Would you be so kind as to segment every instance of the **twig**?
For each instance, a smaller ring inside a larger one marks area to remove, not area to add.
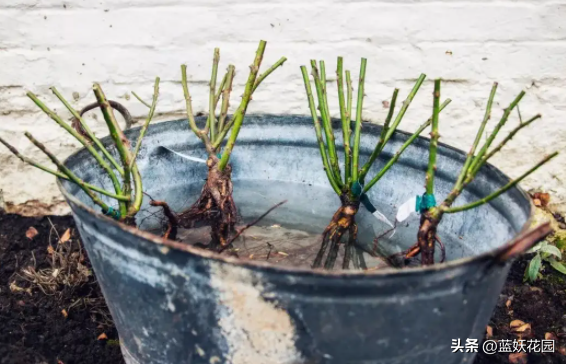
[[[266,216],[274,210],[287,202],[287,200],[285,200],[278,203],[270,208],[263,214],[250,223],[245,226],[237,231],[237,233],[229,240],[228,241],[225,246],[222,247],[219,252],[221,253],[223,251],[232,244],[232,242],[236,240],[244,231],[251,227],[255,225],[259,222]]]
[[[273,245],[268,242],[267,243],[267,244],[269,248],[269,249],[268,253],[266,257],[266,261],[268,261],[270,257],[271,252],[273,248]]]
[[[214,109],[215,111],[217,106],[225,86],[228,77],[228,73],[225,73],[220,83],[217,91],[215,97],[215,104]],[[221,129],[222,128],[219,128],[219,132]]]
[[[25,136],[37,147],[45,154],[46,154],[57,167],[75,183],[88,195],[93,202],[101,207],[105,211],[109,210],[107,205],[95,195],[92,192],[87,186],[85,186],[84,182],[80,179],[61,162],[41,143],[34,138],[29,132],[25,132]]]
[[[421,74],[417,80],[413,88],[407,97],[403,104],[392,125],[389,129],[385,139],[384,146],[388,142],[402,120],[406,112],[413,100],[425,79],[426,79],[426,74]]]
[[[462,168],[459,176],[454,186],[453,191],[457,191],[457,192],[449,194],[447,198],[447,202],[449,206],[461,191],[463,187],[464,182],[474,158],[477,147],[480,141],[488,121],[491,117],[491,111],[493,102],[496,92],[498,84],[495,82],[492,87],[488,101],[485,113],[484,118],[477,133],[473,144],[469,152],[468,152],[466,160]]]
[[[227,134],[231,129],[234,124],[235,119],[236,115],[240,114],[244,111],[245,116],[245,110],[242,110],[245,105],[241,103],[237,109],[231,121],[225,125],[219,136],[217,138],[213,145],[215,151],[222,143]],[[260,75],[258,77],[253,88],[252,93],[253,94],[262,81],[278,67],[282,65],[287,59],[283,56],[280,60],[270,67],[267,71]],[[247,109],[247,104],[245,106]]]
[[[536,120],[541,118],[540,114],[537,115],[522,123],[515,128],[490,152],[485,155],[482,159],[482,165],[489,160],[492,156],[498,152],[514,137],[516,133]]]
[[[252,93],[262,60],[266,45],[266,41],[261,41],[256,52],[256,56],[254,62],[250,67],[250,71],[243,96],[241,101],[240,106],[233,117],[233,124],[231,133],[223,152],[222,157],[218,165],[218,168],[221,172],[228,165],[232,151],[234,147],[246,113],[248,105],[251,99]]]
[[[362,116],[363,107],[364,91],[365,76],[366,72],[367,60],[366,58],[362,58],[361,63],[359,79],[358,90],[358,96],[356,110],[356,121],[354,133],[354,138],[351,175],[353,182],[357,182],[359,172],[358,168],[359,160],[359,152],[361,132]]]
[[[525,94],[525,91],[521,91],[517,97],[513,101],[505,111],[502,117],[488,138],[488,139],[477,154],[473,159],[468,170],[467,178],[473,178],[473,177],[481,167],[482,163],[481,162],[483,157],[487,151],[500,130],[504,125],[507,121],[512,111],[518,104],[521,100]]]
[[[351,78],[351,74],[349,70],[346,70],[345,73],[346,77],[347,93],[347,113],[348,125],[351,126],[352,110],[353,89],[352,84]]]
[[[433,115],[432,118],[432,127],[430,144],[429,159],[428,166],[426,174],[426,193],[430,195],[434,195],[434,178],[436,167],[436,161],[438,142],[439,137],[438,126],[438,121],[440,109],[439,104],[441,83],[441,79],[436,79],[434,82]]]
[[[141,147],[142,141],[147,131],[149,125],[154,115],[155,110],[159,94],[159,86],[160,78],[156,77],[154,84],[154,92],[151,106],[147,117],[145,122],[140,131],[136,145],[134,150],[132,154],[132,158],[129,167],[130,171],[133,167],[138,154]]]
[[[216,117],[215,112],[216,104],[215,100],[216,100],[215,94],[217,78],[217,74],[220,56],[219,52],[219,48],[215,48],[214,51],[212,72],[210,81],[209,85],[210,89],[209,102],[209,113],[208,117],[207,126],[210,130],[210,134],[209,136],[210,140],[215,140],[216,136]]]
[[[348,185],[351,178],[351,161],[350,138],[350,124],[351,122],[348,118],[348,112],[346,102],[344,98],[343,66],[343,58],[338,56],[337,65],[337,83],[340,112],[342,123],[345,164],[344,168],[345,170],[344,182]]]
[[[105,96],[103,91],[98,83],[93,84],[93,91],[99,104],[111,136],[120,156],[122,164],[124,168],[124,194],[130,195],[131,191],[131,178],[133,175],[135,192],[133,204],[129,204],[127,214],[133,215],[140,209],[143,198],[142,191],[142,183],[138,168],[135,164],[130,169],[130,163],[132,159],[132,155],[129,149],[130,144],[120,127],[116,119],[112,109]]]
[[[324,89],[315,60],[311,60],[312,75],[314,79],[318,102],[318,108],[320,112],[322,123],[326,138],[326,144],[327,146],[330,170],[334,177],[335,182],[340,187],[342,187],[341,177],[339,167],[338,159],[337,157],[335,139],[333,133],[330,117],[327,113],[327,108],[325,102]]]
[[[42,165],[27,157],[23,155],[15,148],[3,139],[0,136],[0,143],[6,146],[10,151],[12,153],[23,162],[46,172],[60,178],[71,181],[68,176],[60,172],[51,169]],[[81,180],[84,186],[85,186],[91,190],[102,194],[120,201],[129,201],[131,197],[122,195],[117,195],[109,192],[101,188],[87,183]]]
[[[212,155],[213,151],[209,138],[205,130],[200,130],[196,124],[193,111],[192,105],[192,101],[188,85],[187,76],[186,65],[181,65],[182,83],[183,90],[186,104],[186,110],[188,122],[191,129],[199,139],[201,139],[208,153]]]
[[[322,135],[322,129],[319,118],[317,114],[308,74],[308,72],[305,66],[301,66],[301,69],[310,109],[314,124],[315,128],[315,131],[324,168],[328,179],[331,185],[335,192],[339,195],[341,194],[341,190],[339,186],[336,182],[333,174],[329,164],[328,157],[326,151],[326,147]]]
[[[221,112],[218,124],[219,133],[221,135],[224,128],[229,106],[230,95],[232,90],[232,85],[235,74],[235,66],[229,64],[226,76],[226,80],[221,90],[222,98]]]
[[[362,169],[363,173],[360,177],[362,181],[365,177],[365,176],[378,156],[380,155],[383,149],[395,132],[403,119],[405,114],[421,86],[426,78],[426,74],[421,74],[417,80],[413,88],[405,100],[400,110],[395,119],[391,125],[387,124],[388,127],[383,138],[380,137],[380,140],[366,164]]]
[[[401,147],[388,162],[384,165],[376,176],[369,182],[364,186],[363,193],[368,192],[385,174],[397,161],[408,146],[412,144],[417,137],[431,124],[432,116],[416,130],[406,141]],[[446,99],[440,107],[439,112],[441,112],[444,108],[450,104],[451,99]]]
[[[258,76],[253,88],[252,93],[257,89],[263,80],[279,67],[282,66],[287,59],[286,57],[281,57],[279,60],[270,67],[263,73]]]
[[[151,105],[150,104],[146,102],[133,91],[131,91],[132,94],[137,100],[148,108],[151,108]]]
[[[395,88],[392,97],[388,114],[384,122],[380,136],[380,138],[368,160],[361,170],[360,175],[360,180],[364,180],[371,167],[381,152],[385,142],[385,138],[390,127],[390,123],[392,119],[394,112],[399,89]]]
[[[468,210],[479,206],[489,202],[490,201],[499,196],[522,181],[525,178],[559,154],[558,152],[555,152],[550,155],[546,157],[529,170],[522,175],[518,178],[509,182],[505,186],[489,195],[479,200],[469,204],[461,206],[456,207],[442,208],[442,211],[446,213],[453,213]]]
[[[31,92],[27,92],[27,96],[45,113],[53,120],[79,141],[85,147],[108,174],[112,182],[117,195],[129,195],[129,193],[123,191],[121,186],[114,172],[108,163],[99,155],[91,144],[87,142],[85,138],[60,118],[55,112],[50,109],[42,102],[38,99],[36,95]],[[126,205],[122,202],[120,202],[120,212],[126,212]]]
[[[59,92],[55,87],[50,87],[51,90],[56,96],[64,105],[73,116],[77,120],[78,120],[87,135],[95,144],[107,159],[122,176],[124,172],[118,161],[117,162],[94,134],[88,125],[84,120],[79,112],[77,112]]]

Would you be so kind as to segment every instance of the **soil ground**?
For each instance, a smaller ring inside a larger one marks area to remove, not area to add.
[[[111,320],[99,287],[92,275],[84,282],[75,286],[72,279],[66,284],[60,285],[55,293],[44,294],[37,285],[22,278],[22,270],[30,266],[35,267],[35,271],[51,268],[48,245],[57,246],[59,239],[70,227],[71,237],[65,244],[75,243],[77,253],[79,239],[71,216],[53,216],[38,218],[23,217],[16,215],[0,215],[0,364],[112,364],[123,363],[115,329]],[[37,229],[37,235],[31,239],[25,236],[30,227]],[[90,269],[90,264],[86,256],[82,264]],[[107,336],[108,340],[96,340],[103,333]]]
[[[79,239],[71,217],[48,216],[40,218],[23,217],[16,215],[0,215],[0,364],[124,364],[119,348],[117,333],[112,323],[100,290],[92,273],[88,257],[82,258],[78,251]],[[529,354],[525,361],[516,361],[523,358],[511,358],[513,363],[566,363],[566,283],[559,275],[551,275],[533,285],[523,284],[523,274],[529,258],[525,257],[514,263],[494,314],[489,324],[492,330],[491,340],[516,339],[518,335],[509,328],[511,320],[521,320],[532,327],[521,334],[524,339],[544,339],[546,333],[550,333],[557,336],[557,349],[564,350],[563,354]],[[44,284],[43,289],[24,277],[23,270],[39,272],[43,269],[52,269],[52,255],[48,246],[57,247],[68,228],[71,234],[69,240],[63,244],[75,244],[69,256],[82,260],[80,267],[86,267],[87,273],[67,271],[68,278],[58,280],[53,293]],[[288,254],[294,251],[291,245],[283,249],[279,244],[277,252],[257,242],[261,235],[268,233],[267,228],[256,228],[247,232],[246,244],[241,246],[242,258],[275,260],[284,265]],[[480,353],[474,364],[498,363],[510,363],[509,354],[486,355]],[[296,257],[311,256],[317,245],[306,249],[301,243],[301,248],[295,250]],[[32,238],[25,237],[29,227],[34,227],[38,234]],[[288,240],[301,232],[283,232]],[[311,238],[302,236],[296,238]]]

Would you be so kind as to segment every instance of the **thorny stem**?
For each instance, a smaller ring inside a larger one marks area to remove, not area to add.
[[[300,66],[301,69],[310,109],[314,124],[316,135],[323,164],[325,172],[330,183],[335,192],[339,195],[341,195],[341,190],[335,180],[331,169],[329,165],[328,158],[324,141],[322,135],[322,130],[316,108],[311,88],[310,81],[307,69],[305,66]]]
[[[222,91],[222,99],[221,112],[219,120],[218,127],[220,134],[224,128],[225,121],[227,116],[229,106],[230,94],[232,90],[232,85],[235,73],[235,68],[233,65],[229,65],[224,84]]]
[[[80,142],[85,147],[108,174],[112,182],[117,195],[129,195],[129,193],[124,192],[114,172],[108,163],[99,155],[91,144],[81,135],[69,125],[60,118],[56,113],[51,110],[42,102],[38,99],[36,95],[28,91],[27,96],[34,101],[34,103],[52,119]],[[124,203],[120,203],[120,207],[121,213],[126,211],[126,206]]]
[[[487,123],[491,117],[491,111],[498,84],[495,82],[492,87],[488,101],[485,113],[484,118],[477,133],[473,144],[467,156],[466,160],[454,187],[454,190],[461,190],[463,186],[463,183],[468,173],[468,169],[469,169],[472,162],[478,145],[481,139]],[[450,194],[447,198],[449,204],[451,204],[456,196],[456,194]]]
[[[81,125],[89,137],[95,144],[103,154],[106,158],[123,177],[124,172],[123,169],[118,162],[117,162],[94,134],[88,125],[81,116],[79,112],[73,108],[63,96],[59,92],[55,87],[50,87],[51,90],[56,96],[64,105],[73,116],[75,118],[79,121]]]
[[[434,82],[433,115],[432,118],[432,127],[430,144],[429,159],[428,166],[426,174],[426,194],[434,194],[434,176],[436,168],[436,161],[438,142],[439,137],[438,126],[438,121],[440,109],[439,104],[441,83],[441,79],[436,79]]]
[[[234,124],[234,122],[236,115],[242,112],[243,105],[242,102],[234,114],[232,118],[224,127],[220,134],[217,138],[213,145],[215,151],[222,143],[224,139],[227,134],[231,129]],[[280,66],[288,59],[285,57],[283,57],[279,60],[267,70],[263,73],[257,77],[252,92],[252,95],[264,79]],[[244,113],[245,116],[245,110]]]
[[[489,195],[479,200],[469,204],[461,206],[446,208],[448,207],[441,208],[443,212],[448,213],[454,213],[471,209],[479,206],[489,202],[507,191],[512,188],[543,165],[559,154],[558,152],[555,152],[546,157],[533,167],[518,178],[509,182],[503,187]]]
[[[215,114],[216,102],[216,97],[215,95],[216,91],[217,74],[220,56],[219,52],[219,48],[215,48],[214,51],[212,72],[209,87],[210,87],[209,104],[209,112],[207,124],[210,130],[210,140],[215,140],[216,134],[216,118]]]
[[[201,139],[204,144],[206,149],[209,154],[213,154],[213,150],[209,139],[205,131],[199,129],[196,123],[192,106],[192,101],[188,85],[187,76],[186,65],[181,65],[182,83],[183,90],[186,104],[186,110],[188,122],[191,129],[199,139]]]
[[[387,143],[394,133],[402,120],[404,116],[412,101],[416,95],[422,84],[426,78],[426,74],[421,74],[417,80],[413,88],[407,97],[402,106],[393,123],[389,129],[387,134],[383,145],[387,144]]]
[[[129,195],[131,192],[131,176],[133,175],[134,182],[135,196],[133,204],[129,204],[127,213],[131,216],[138,212],[141,207],[143,196],[141,175],[135,163],[130,169],[130,163],[133,158],[129,149],[130,144],[116,120],[113,110],[107,100],[99,84],[95,83],[93,86],[93,90],[101,109],[111,136],[117,149],[124,167],[124,194]]]
[[[89,197],[93,202],[101,207],[104,211],[108,211],[108,206],[101,200],[86,186],[85,186],[84,182],[80,179],[72,172],[50,152],[46,148],[43,144],[36,140],[29,132],[25,132],[25,136],[37,147],[45,154],[49,157],[54,164],[71,180],[79,186]]]
[[[327,110],[325,102],[324,88],[316,65],[316,61],[311,60],[311,67],[317,93],[318,103],[318,108],[320,112],[323,126],[325,133],[328,151],[329,163],[335,181],[341,188],[342,185],[336,149],[335,140],[333,133],[330,117],[327,113]]]
[[[362,114],[363,109],[364,87],[366,71],[367,59],[362,57],[361,63],[359,79],[358,92],[358,96],[356,110],[356,120],[354,134],[354,140],[352,162],[352,169],[351,171],[352,181],[358,181],[358,171],[360,139],[361,134]]]
[[[519,131],[541,117],[542,115],[538,114],[533,117],[522,123],[515,128],[490,152],[485,155],[482,159],[481,164],[485,164],[491,157],[502,149],[515,135]]]
[[[223,91],[228,78],[228,71],[223,77],[221,81],[215,96],[215,102],[214,109],[215,111],[217,106]],[[218,127],[219,131],[221,130],[220,126],[219,128]]]
[[[149,125],[154,115],[155,110],[157,102],[159,95],[159,86],[160,78],[156,77],[154,84],[154,90],[152,102],[148,115],[145,122],[140,131],[139,135],[133,154],[131,161],[129,165],[130,171],[133,167],[138,154],[141,147],[142,141],[147,131]]]
[[[467,172],[467,178],[472,179],[479,169],[481,168],[482,164],[481,160],[486,153],[488,149],[500,130],[504,125],[507,121],[511,113],[521,100],[525,94],[525,91],[521,91],[517,97],[513,101],[505,111],[502,117],[478,153],[473,159]]]
[[[53,170],[23,155],[15,148],[3,139],[0,136],[0,143],[6,146],[10,151],[12,153],[23,162],[33,166],[48,173],[60,178],[73,182],[75,181],[70,180],[68,176],[58,171]],[[87,183],[81,180],[82,185],[93,191],[97,192],[120,201],[130,201],[130,196],[117,195],[109,192],[101,188]]]
[[[323,96],[323,104],[329,122],[329,126],[331,131],[333,130],[332,126],[330,110],[329,109],[327,89],[326,71],[325,66],[325,62],[322,60],[319,61],[320,71],[320,78]],[[340,179],[341,178],[340,173],[339,166],[337,170],[338,172],[338,179]],[[335,174],[336,172],[336,165],[335,167]]]
[[[151,108],[151,105],[146,102],[133,91],[131,91],[132,95],[141,103],[148,108]]]
[[[279,60],[270,67],[263,73],[258,76],[253,88],[252,93],[257,89],[263,80],[279,67],[283,65],[287,59],[286,57],[281,57]]]
[[[344,180],[347,186],[349,184],[351,172],[351,161],[350,138],[350,124],[351,122],[348,118],[348,112],[344,96],[343,67],[343,58],[338,56],[337,65],[337,83],[339,103],[341,120],[342,120],[343,138],[344,151],[345,161],[345,167],[344,165],[345,173]]]
[[[250,71],[240,106],[233,117],[233,124],[231,133],[219,163],[218,164],[218,168],[221,172],[229,164],[230,157],[243,122],[244,118],[249,102],[250,101],[257,76],[262,60],[266,45],[266,41],[261,40],[256,52],[256,56],[254,62],[250,67]]]
[[[351,78],[351,74],[349,70],[346,70],[345,73],[346,77],[347,93],[347,110],[348,128],[350,128],[352,113],[352,108],[353,90]]]
[[[395,88],[392,97],[388,114],[384,122],[380,136],[380,138],[373,151],[369,159],[363,167],[360,173],[360,180],[364,180],[369,170],[381,152],[382,149],[385,142],[385,137],[389,129],[391,120],[393,116],[399,89]]]
[[[425,129],[431,124],[432,116],[416,130],[407,140],[395,154],[379,172],[373,179],[364,186],[364,193],[368,191],[380,180],[383,176],[397,161],[401,155],[409,145],[411,145],[414,141],[422,132]],[[445,107],[449,105],[452,100],[447,98],[440,107],[440,113]]]
[[[364,166],[363,171],[363,175],[361,175],[361,179],[363,179],[387,143],[397,129],[403,118],[412,101],[416,95],[422,84],[426,78],[426,74],[421,74],[417,80],[413,88],[407,97],[402,106],[393,123],[389,126],[383,139],[383,144],[380,137],[380,144],[379,149],[376,148],[372,154],[369,161]],[[373,156],[373,160],[371,159]]]

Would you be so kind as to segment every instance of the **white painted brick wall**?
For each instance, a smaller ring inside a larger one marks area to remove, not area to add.
[[[328,70],[334,71],[336,55],[345,55],[347,66],[356,74],[360,56],[369,58],[365,118],[382,123],[386,112],[382,102],[390,98],[393,87],[400,87],[403,99],[420,72],[445,79],[443,95],[455,101],[442,115],[440,127],[443,141],[467,150],[482,116],[491,83],[496,80],[500,82],[495,117],[522,88],[528,91],[520,109],[525,117],[541,112],[544,119],[517,137],[494,162],[511,176],[517,176],[542,156],[555,150],[566,151],[566,1],[527,0],[469,1],[443,0],[326,0],[241,0],[233,1],[207,0],[96,0],[3,0],[0,4],[0,134],[15,144],[24,154],[43,161],[47,160],[22,136],[24,130],[30,130],[62,158],[77,148],[77,143],[41,113],[24,94],[31,89],[68,118],[47,88],[54,85],[70,98],[75,91],[81,96],[73,103],[78,109],[93,100],[90,88],[93,81],[101,82],[108,96],[126,104],[136,117],[143,117],[146,109],[129,96],[133,89],[149,100],[154,76],[162,77],[159,120],[182,117],[184,110],[179,69],[180,64],[187,63],[197,111],[205,110],[212,49],[217,46],[221,48],[222,69],[230,61],[239,69],[235,84],[241,89],[258,40],[268,40],[265,65],[285,54],[290,60],[266,81],[256,95],[249,112],[308,114],[299,66],[313,58],[326,59]],[[64,211],[62,200],[52,178],[22,163],[0,146],[0,187],[11,210],[18,211]],[[566,211],[566,153],[524,183],[526,188],[541,188],[553,192],[553,201]],[[430,114],[432,84],[428,81],[410,109],[402,129],[412,130]],[[98,132],[104,131],[102,119],[94,120],[91,112],[89,118]],[[518,121],[515,115],[506,131]],[[332,103],[335,116],[337,103],[333,98]]]

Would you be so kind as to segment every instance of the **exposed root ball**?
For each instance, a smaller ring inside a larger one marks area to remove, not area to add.
[[[342,237],[347,232],[349,232],[349,238],[345,253],[343,264],[343,269],[348,269],[350,261],[354,255],[354,260],[359,266],[359,261],[356,256],[357,251],[355,248],[357,237],[357,225],[355,222],[355,216],[359,208],[359,201],[351,201],[345,196],[341,196],[342,206],[337,210],[329,224],[324,231],[321,247],[313,263],[312,268],[320,268],[326,251],[330,245],[330,248],[324,266],[325,269],[333,269],[337,258]]]
[[[210,224],[211,228],[211,241],[208,247],[210,250],[219,251],[223,249],[229,242],[230,235],[234,232],[237,216],[237,210],[232,195],[233,187],[231,179],[231,167],[229,164],[222,172],[217,168],[219,160],[216,156],[212,156],[207,160],[208,170],[208,178],[201,192],[199,199],[186,211],[179,215],[179,226],[186,227],[190,227],[193,222],[204,221]]]

